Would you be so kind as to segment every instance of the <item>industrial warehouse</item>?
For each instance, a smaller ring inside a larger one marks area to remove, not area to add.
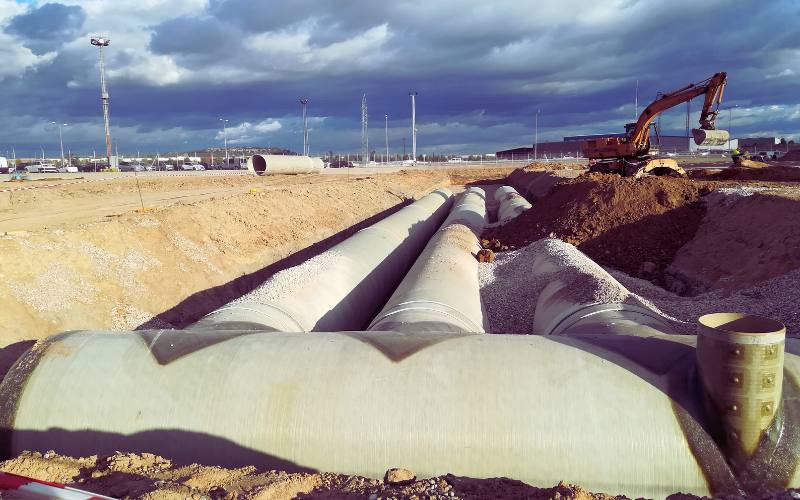
[[[518,0],[486,5],[314,1],[288,9],[274,2],[33,2],[10,2],[0,12],[9,72],[0,71],[7,103],[0,170],[0,497],[31,499],[460,499],[611,500],[790,499],[800,496],[800,183],[793,27],[777,23],[757,41],[748,30],[800,12],[794,4],[745,6],[755,14],[736,24],[747,50],[717,30],[701,62],[687,63],[687,52],[705,42],[696,25],[727,27],[734,21],[720,5],[692,5],[692,13],[647,0],[605,5],[543,2],[533,14]],[[622,48],[667,29],[673,36],[635,51]]]

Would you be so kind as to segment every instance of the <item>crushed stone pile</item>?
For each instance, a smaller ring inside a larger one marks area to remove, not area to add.
[[[490,333],[537,334],[534,330],[534,317],[539,295],[549,282],[555,280],[569,284],[568,295],[577,302],[593,303],[598,302],[606,303],[617,302],[631,303],[659,311],[629,292],[603,268],[587,258],[574,246],[554,238],[544,238],[517,250],[497,253],[494,262],[479,265],[479,280],[481,288],[481,300],[484,305]],[[556,271],[534,275],[530,272],[536,261],[542,257],[553,263]]]
[[[587,264],[584,260],[576,258],[580,254],[575,247],[555,239],[545,238],[519,249],[497,253],[494,262],[481,264],[479,270],[481,297],[486,312],[490,333],[532,334],[535,310],[539,294],[553,278],[574,283],[576,288],[569,291],[574,296],[588,302],[623,302],[648,308],[659,314],[680,334],[697,334],[697,318],[703,315],[718,312],[742,312],[770,317],[785,323],[789,336],[800,336],[800,310],[795,306],[800,300],[800,268],[737,291],[715,290],[692,297],[680,296],[643,279],[633,277],[619,270]],[[551,256],[565,266],[557,273],[534,276],[530,273],[536,258],[544,254]],[[583,275],[583,279],[575,279],[575,275]]]
[[[534,203],[534,207],[502,227],[490,228],[482,237],[486,239],[496,239],[511,248],[519,248],[544,237],[553,236],[575,245],[598,263],[659,282],[664,270],[672,261],[678,249],[693,238],[701,222],[705,211],[700,199],[714,189],[717,184],[670,177],[652,177],[637,179],[594,173],[583,175],[556,185],[549,195]]]

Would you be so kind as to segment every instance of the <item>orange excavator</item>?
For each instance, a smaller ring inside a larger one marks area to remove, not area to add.
[[[701,95],[706,94],[700,118],[700,128],[691,130],[696,145],[724,145],[729,139],[729,132],[716,129],[715,124],[727,79],[726,72],[719,72],[704,81],[688,85],[680,89],[663,94],[643,110],[636,123],[625,124],[625,136],[609,136],[585,141],[582,148],[585,157],[590,160],[589,167],[591,172],[615,173],[625,176],[661,175],[686,176],[685,172],[674,159],[650,157],[650,129],[654,119],[664,111]]]

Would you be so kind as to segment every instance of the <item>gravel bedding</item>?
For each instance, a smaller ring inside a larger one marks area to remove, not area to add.
[[[484,305],[491,333],[512,333],[533,334],[533,318],[538,296],[549,282],[556,279],[571,284],[569,290],[576,301],[597,302],[622,302],[636,299],[601,267],[584,255],[572,245],[555,238],[544,238],[519,249],[496,254],[495,262],[479,265],[479,280],[481,288],[481,298]],[[547,258],[557,266],[558,270],[552,273],[530,274],[536,258]]]
[[[577,300],[633,303],[650,308],[664,317],[679,334],[696,334],[696,319],[705,314],[717,312],[742,312],[761,315],[779,320],[786,325],[788,335],[800,336],[800,314],[795,306],[800,302],[800,269],[736,292],[714,291],[692,297],[685,297],[674,294],[645,280],[635,278],[615,269],[601,267],[588,259],[572,245],[553,238],[544,238],[517,250],[497,253],[494,262],[481,264],[479,271],[481,294],[491,333],[531,334],[535,309],[539,293],[553,278],[573,283],[570,291]],[[535,259],[548,254],[561,268],[558,272],[533,276],[531,272]]]
[[[341,258],[343,255],[338,251],[331,249],[307,260],[296,266],[280,271],[269,278],[261,285],[249,293],[236,299],[231,303],[255,302],[264,304],[278,302],[287,297],[293,297],[303,293],[303,289],[307,288],[309,283],[315,282],[324,272],[342,264]]]
[[[740,312],[761,315],[778,320],[785,324],[788,336],[800,336],[800,313],[797,309],[797,305],[800,301],[800,269],[788,273],[735,292],[713,291],[692,297],[685,297],[673,294],[647,281],[633,277],[619,271],[609,269],[610,273],[634,294],[643,297],[668,319],[679,333],[696,334],[696,319],[705,314],[720,312]]]

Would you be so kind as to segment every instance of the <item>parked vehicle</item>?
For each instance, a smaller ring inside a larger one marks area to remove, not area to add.
[[[78,167],[76,166],[70,165],[66,165],[64,166],[56,168],[59,173],[78,173],[79,171]]]
[[[182,170],[187,171],[204,171],[205,167],[201,164],[199,163],[187,162],[182,165]]]
[[[0,157],[0,173],[9,173],[13,170],[9,165],[7,158],[3,157]]]
[[[41,161],[27,166],[26,169],[29,173],[57,173],[58,171],[56,166],[52,163],[44,161]]]

